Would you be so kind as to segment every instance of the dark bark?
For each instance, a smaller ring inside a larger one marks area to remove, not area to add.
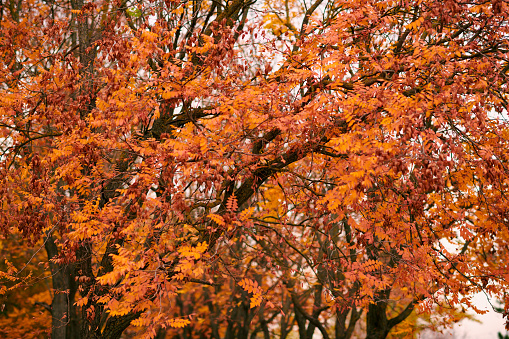
[[[387,304],[390,294],[390,289],[389,289],[378,292],[376,296],[377,298],[376,303],[369,305],[366,319],[367,323],[366,332],[367,332],[366,339],[382,339],[386,338],[391,329],[407,318],[412,312],[415,305],[415,301],[410,302],[404,310],[394,318],[388,319],[386,311],[388,304]]]
[[[311,316],[317,320],[322,310],[321,303],[321,298],[323,290],[323,285],[318,285],[313,289],[315,289],[314,294],[314,300],[313,311]],[[306,337],[311,339],[313,336],[316,326],[313,322],[310,322],[307,329],[306,333]]]
[[[79,323],[74,305],[75,296],[77,289],[77,285],[75,281],[75,273],[73,264],[58,264],[53,261],[58,255],[58,249],[51,234],[45,240],[45,246],[51,271],[54,297],[51,305],[52,323],[52,328],[51,339],[77,339],[81,338],[79,330]]]
[[[389,331],[388,321],[386,313],[387,301],[383,300],[370,305],[369,304],[367,315],[367,322],[366,333],[367,331],[366,339],[384,339],[388,335]]]
[[[249,300],[246,293],[242,291],[240,301],[238,299],[233,303],[237,306],[232,307],[228,322],[227,330],[224,339],[248,339],[249,335],[249,324],[252,318],[249,306]]]
[[[350,339],[354,331],[355,327],[363,312],[363,309],[358,310],[354,305],[352,308],[345,308],[336,314],[335,333],[335,339]],[[349,313],[350,313],[350,317],[348,322],[348,326],[346,326],[346,320]]]
[[[117,316],[108,318],[104,329],[101,336],[97,338],[103,339],[119,339],[124,331],[130,324],[134,320],[138,318],[141,314],[141,312],[134,312],[128,314],[124,316]]]
[[[220,339],[218,322],[213,320],[220,318],[219,317],[219,309],[212,301],[208,290],[204,288],[204,295],[206,302],[208,308],[210,313],[213,317],[213,319],[211,319],[211,329],[212,333],[211,334],[213,339]],[[216,286],[216,291],[217,293],[218,289]]]

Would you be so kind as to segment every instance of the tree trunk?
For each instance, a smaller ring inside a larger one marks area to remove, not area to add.
[[[45,246],[47,253],[51,271],[52,277],[53,292],[54,294],[51,306],[52,322],[52,326],[51,339],[77,339],[81,338],[79,328],[79,322],[76,313],[76,309],[74,305],[74,300],[77,289],[77,285],[74,278],[74,266],[69,264],[57,264],[52,261],[58,254],[58,249],[51,234],[45,240]]]
[[[385,339],[388,334],[390,330],[386,313],[387,302],[384,300],[380,301],[376,301],[378,303],[369,305],[367,315],[366,339]]]
[[[369,305],[367,316],[366,339],[382,339],[386,338],[390,330],[408,317],[412,313],[417,300],[412,300],[402,312],[393,318],[389,319],[388,320],[386,311],[387,307],[387,302],[390,295],[390,288],[377,293],[376,298],[376,303]]]

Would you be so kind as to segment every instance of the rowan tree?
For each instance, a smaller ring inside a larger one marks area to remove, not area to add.
[[[12,0],[1,7],[0,129],[2,206],[0,224],[5,240],[21,234],[27,247],[46,250],[48,269],[52,277],[51,338],[116,338],[131,335],[233,338],[287,336],[295,328],[302,339],[319,332],[324,338],[349,338],[361,330],[369,338],[385,338],[414,312],[450,314],[441,323],[451,323],[459,306],[476,309],[469,300],[475,292],[503,300],[508,273],[507,144],[508,5],[503,1],[338,1],[332,0],[267,2],[251,0],[207,1],[17,1]],[[1,291],[7,295],[31,279],[8,261],[1,278],[12,282]]]

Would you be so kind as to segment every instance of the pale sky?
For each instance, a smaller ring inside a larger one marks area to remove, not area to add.
[[[505,322],[502,315],[493,311],[484,294],[478,294],[472,299],[477,307],[482,310],[489,310],[489,312],[483,315],[477,315],[474,317],[483,323],[478,323],[473,321],[467,320],[462,321],[454,327],[454,333],[456,338],[473,339],[491,339],[489,338],[498,339],[497,333],[500,332],[504,335],[506,333],[505,328]],[[501,305],[493,304],[497,307]],[[495,301],[491,302],[495,304]]]

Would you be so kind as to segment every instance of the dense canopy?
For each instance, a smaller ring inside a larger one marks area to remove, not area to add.
[[[509,281],[509,126],[507,121],[509,58],[509,4],[502,0],[137,0],[35,0],[25,1],[5,0],[0,7],[0,251],[7,260],[0,264],[1,288],[0,337],[39,337],[47,332],[53,338],[313,338],[378,338],[412,336],[424,327],[439,328],[459,320],[472,305],[471,296],[483,292],[490,301],[504,301]]]

